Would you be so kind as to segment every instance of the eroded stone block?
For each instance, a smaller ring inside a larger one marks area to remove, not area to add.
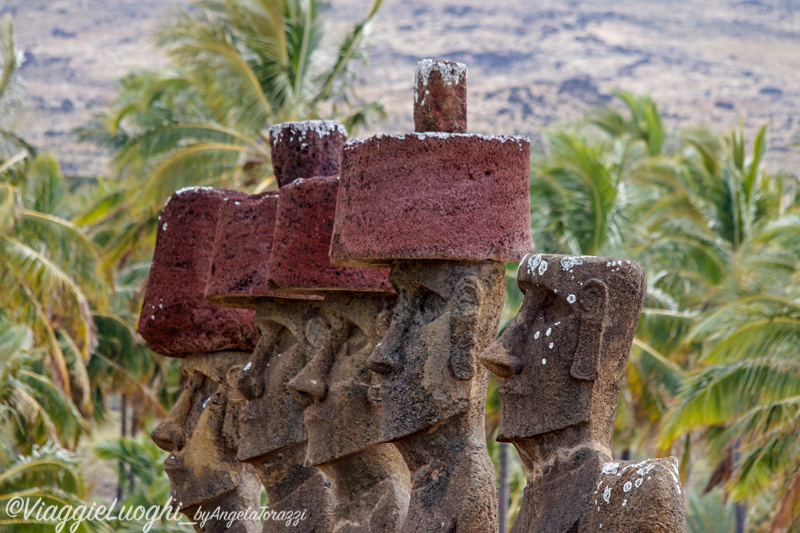
[[[277,190],[241,198],[229,198],[222,203],[213,249],[213,257],[208,285],[205,290],[206,299],[215,304],[239,308],[253,308],[266,297],[287,297],[270,289],[268,282],[270,275],[270,259],[273,252],[279,200]],[[298,296],[299,299],[322,299],[317,296]]]
[[[465,261],[514,261],[533,251],[530,223],[529,176],[529,140],[519,137],[489,137],[478,135],[442,133],[413,133],[402,135],[381,135],[365,140],[349,141],[344,150],[343,165],[330,253],[333,263],[352,266],[389,266],[397,259],[419,259]]]
[[[340,174],[342,148],[347,138],[347,131],[340,123],[333,121],[310,120],[301,122],[288,122],[275,125],[270,128],[270,145],[272,157],[272,163],[276,179],[281,187],[299,178],[303,179],[320,176],[335,176]]]
[[[414,108],[415,131],[420,132],[430,131],[463,133],[467,132],[467,68],[465,64],[448,61],[425,59],[417,63],[415,75]]]
[[[164,355],[178,356],[227,350],[252,350],[257,338],[252,311],[219,307],[205,300],[204,295],[211,268],[212,256],[220,209],[227,199],[244,200],[247,196],[236,191],[205,188],[189,188],[177,192],[170,198],[161,213],[155,251],[138,326],[139,332],[153,350]]]
[[[330,263],[329,254],[339,181],[337,176],[297,180],[281,188],[278,205],[275,238],[269,268],[270,286],[279,292],[300,293],[316,293],[331,290],[394,292],[388,281],[388,269],[355,268],[336,266]]]

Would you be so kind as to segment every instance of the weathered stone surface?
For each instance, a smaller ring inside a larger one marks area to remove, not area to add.
[[[320,176],[334,176],[340,174],[342,149],[347,137],[347,132],[340,123],[333,121],[310,120],[301,122],[290,122],[278,124],[270,128],[270,143],[273,167],[276,178],[281,187],[298,178],[308,178]]]
[[[483,433],[485,400],[488,375],[476,359],[496,333],[504,296],[504,267],[500,262],[396,261],[389,276],[398,293],[398,302],[389,329],[368,360],[369,368],[380,376],[373,396],[380,400],[383,409],[381,440],[397,444],[414,479],[408,516],[402,532],[430,531],[487,532],[497,529],[497,499],[494,469],[487,452]]]
[[[388,327],[397,297],[391,294],[361,293],[346,291],[328,291],[316,323],[308,323],[307,328],[318,331],[322,340],[307,364],[287,385],[294,396],[305,408],[305,421],[309,434],[307,453],[307,463],[314,466],[324,464],[365,449],[380,442],[380,407],[369,400],[369,391],[376,378],[367,367],[367,360]]]
[[[273,240],[278,201],[278,191],[270,191],[244,198],[227,199],[221,206],[213,250],[213,256],[209,281],[205,291],[206,298],[214,304],[236,307],[253,306],[253,298],[276,295],[267,289],[267,272]]]
[[[285,299],[265,299],[257,306],[255,322],[261,333],[260,341],[242,371],[238,387],[248,401],[240,414],[238,458],[242,461],[249,461],[288,446],[306,441],[307,435],[303,421],[303,410],[284,385],[304,367],[316,345],[323,341],[324,332],[317,332],[314,326],[319,319],[319,302]]]
[[[191,354],[184,359],[183,366],[186,382],[180,397],[165,419],[153,430],[152,437],[158,446],[171,453],[165,463],[165,470],[169,476],[172,490],[171,496],[184,514],[191,520],[199,507],[210,515],[217,508],[224,512],[246,511],[249,507],[257,512],[260,503],[258,478],[253,468],[236,461],[235,441],[228,431],[235,423],[241,403],[241,398],[230,376],[236,373],[249,354],[242,352],[219,352],[211,354]],[[227,520],[211,520],[204,525],[198,524],[194,528],[199,532],[212,533],[228,531],[255,533],[262,529],[259,520],[237,520],[230,529],[226,524]]]
[[[321,310],[321,321],[312,327],[325,332],[324,340],[302,371],[289,382],[288,387],[298,401],[305,406],[305,421],[309,437],[305,464],[319,466],[333,485],[337,502],[334,524],[334,531],[363,532],[399,532],[408,509],[410,486],[410,475],[401,455],[393,444],[380,444],[380,408],[370,401],[370,390],[374,377],[367,367],[367,359],[387,329],[397,296],[389,294],[343,291],[327,291]]]
[[[310,355],[323,340],[322,333],[315,326],[319,320],[319,303],[315,301],[279,298],[264,298],[257,304],[255,322],[261,333],[259,343],[239,376],[238,388],[248,402],[239,412],[238,459],[254,466],[269,498],[271,509],[297,510],[306,508],[310,514],[296,527],[301,531],[324,533],[332,531],[333,522],[334,496],[330,484],[318,469],[303,466],[307,436],[303,420],[303,408],[294,399],[285,385],[308,362]],[[283,531],[286,527],[279,522],[267,520],[264,524],[264,532]]]
[[[603,531],[672,533],[686,531],[684,501],[676,457],[667,458],[648,459],[640,462],[626,461],[610,462],[603,465],[596,489],[590,497],[589,510],[581,520],[587,524],[581,530],[586,532]]]
[[[176,192],[167,203],[161,213],[155,251],[138,326],[139,332],[153,350],[164,355],[178,356],[226,350],[252,350],[258,336],[252,321],[253,311],[221,308],[206,301],[204,295],[210,272],[214,242],[220,209],[226,198],[244,200],[247,196],[236,191],[204,188],[192,188]]]
[[[215,304],[241,308],[252,308],[265,297],[285,297],[285,295],[271,290],[268,284],[270,257],[273,252],[278,208],[278,192],[271,191],[242,198],[229,198],[222,203],[213,250],[213,258],[208,285],[205,292],[206,299]],[[321,297],[307,296],[311,299],[321,299]]]
[[[262,533],[279,533],[289,531],[298,531],[304,533],[333,533],[335,502],[331,484],[320,470],[303,466],[303,460],[305,453],[305,442],[288,446],[252,461],[268,496],[271,515],[265,519]],[[276,518],[281,516],[299,519],[290,523]]]
[[[608,531],[686,531],[680,487],[664,469],[652,469],[654,493],[638,502],[643,516],[651,517],[652,530],[634,519],[623,525],[618,511],[599,511],[594,502],[605,464],[611,461],[611,446],[616,408],[626,364],[646,292],[645,273],[640,263],[623,259],[539,254],[525,256],[518,269],[518,284],[525,294],[521,309],[512,324],[480,357],[481,362],[494,373],[505,378],[499,390],[502,408],[498,440],[512,442],[520,453],[528,482],[520,513],[512,531],[516,533],[596,532],[602,520],[617,524]]]
[[[414,107],[415,132],[425,132],[429,131],[463,133],[467,132],[467,66],[461,63],[439,60],[425,59],[417,63],[415,76]]]
[[[276,230],[269,268],[270,287],[281,292],[298,293],[316,293],[320,291],[336,290],[394,292],[388,280],[388,269],[358,268],[336,266],[330,263],[329,253],[339,181],[337,176],[297,180],[281,188],[277,214]]]
[[[345,148],[330,255],[335,264],[354,266],[388,266],[396,259],[470,260],[512,261],[533,250],[530,225],[529,173],[529,140],[518,137],[488,137],[477,135],[441,133],[415,133],[395,136],[380,136],[348,142]]]

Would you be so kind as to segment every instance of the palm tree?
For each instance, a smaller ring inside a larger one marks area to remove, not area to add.
[[[48,374],[67,395],[71,395],[81,410],[89,407],[90,399],[85,366],[97,342],[96,328],[91,308],[103,309],[107,301],[105,278],[99,268],[99,253],[93,242],[70,221],[74,208],[66,182],[54,157],[46,153],[33,154],[25,142],[19,142],[14,153],[0,153],[0,257],[0,297],[4,304],[0,316],[4,325],[26,324],[32,337],[32,351],[46,356],[49,362]],[[14,102],[1,98],[16,84],[20,53],[15,46],[10,18],[4,18],[0,32],[1,55],[0,104],[9,105],[11,109],[0,108],[0,116],[12,113]]]
[[[383,108],[377,101],[360,105],[355,93],[358,77],[354,66],[362,58],[365,29],[377,12],[383,0],[374,0],[366,17],[349,31],[330,60],[325,61],[322,42],[324,36],[320,13],[324,4],[319,0],[198,0],[190,11],[180,11],[156,35],[156,44],[166,50],[175,63],[170,72],[134,74],[123,80],[120,92],[110,111],[79,131],[81,137],[111,148],[122,190],[113,190],[90,218],[137,212],[136,221],[120,232],[122,249],[144,235],[152,235],[156,212],[173,190],[190,185],[221,186],[255,191],[274,186],[266,131],[271,124],[292,120],[336,118],[353,129],[383,114]]]

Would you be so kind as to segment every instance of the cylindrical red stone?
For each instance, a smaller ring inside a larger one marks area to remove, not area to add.
[[[298,180],[280,189],[276,229],[269,270],[270,284],[275,290],[292,293],[320,293],[326,291],[351,291],[394,292],[388,280],[389,269],[360,268],[335,266],[330,262],[329,252],[335,213],[339,178],[335,176]]]
[[[465,133],[467,129],[467,66],[461,63],[439,60],[425,59],[418,62],[416,67],[414,101],[414,112],[415,132],[446,132]]]
[[[278,191],[269,191],[241,199],[228,199],[221,207],[214,246],[213,257],[209,281],[205,293],[207,299],[213,303],[226,306],[247,308],[252,307],[261,299],[266,297],[287,298],[286,294],[276,293],[268,288],[269,261],[272,250],[278,204]]]
[[[416,133],[396,136],[378,136],[365,140],[351,141],[346,144],[330,254],[334,264],[353,266],[387,266],[397,259],[424,259],[517,261],[533,250],[530,222],[529,173],[529,141],[525,138],[439,133]]]
[[[226,200],[244,200],[248,195],[232,190],[202,188],[187,188],[174,193],[160,214],[156,246],[138,326],[138,331],[153,350],[164,355],[179,356],[228,350],[252,351],[259,336],[253,322],[253,312],[249,310],[229,309],[213,305],[203,297],[209,277],[214,241],[221,207]]]
[[[340,174],[343,145],[347,139],[347,131],[340,123],[333,121],[310,120],[301,122],[288,122],[275,125],[270,128],[270,143],[273,169],[279,186],[283,186],[299,178],[309,178],[319,176],[331,176]]]

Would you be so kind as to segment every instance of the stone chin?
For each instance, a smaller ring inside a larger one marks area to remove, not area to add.
[[[289,419],[270,416],[272,408],[266,396],[250,402],[242,408],[239,418],[239,441],[237,453],[237,460],[243,462],[256,462],[265,456],[291,445],[303,442],[307,439],[302,422]]]
[[[380,443],[389,443],[431,428],[456,416],[468,412],[470,408],[470,402],[467,397],[453,398],[443,392],[437,391],[430,392],[422,389],[410,390],[405,386],[393,386],[392,377],[384,381],[381,385],[380,393],[383,410],[380,438]]]
[[[183,513],[190,512],[199,506],[204,505],[237,489],[238,484],[227,470],[217,469],[209,469],[200,476],[185,464],[183,459],[172,454],[165,462],[164,469],[170,480],[172,500],[179,506],[179,511]]]
[[[308,432],[306,466],[317,466],[334,461],[364,450],[379,443],[380,414],[366,396],[370,385],[352,383],[345,387],[327,392],[329,397],[325,402],[312,405],[305,409],[305,422]]]

